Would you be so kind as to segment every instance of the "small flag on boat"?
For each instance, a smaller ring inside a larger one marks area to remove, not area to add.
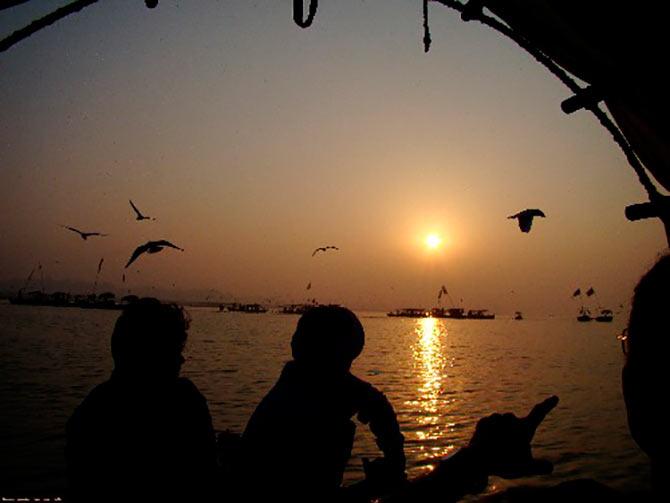
[[[309,282],[306,288],[306,290],[310,290],[311,288],[311,282]]]
[[[97,270],[97,274],[100,274],[104,260],[104,258],[101,258],[99,262]]]
[[[573,292],[572,297],[576,297],[581,295],[581,290],[582,289],[578,288]]]
[[[586,295],[590,297],[591,296],[595,294],[595,289],[594,291],[593,287],[590,287],[588,291],[587,289]]]

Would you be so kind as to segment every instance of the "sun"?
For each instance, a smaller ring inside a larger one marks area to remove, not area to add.
[[[432,233],[425,238],[425,243],[428,248],[429,249],[434,250],[438,248],[442,243],[442,240],[440,236],[436,234]]]

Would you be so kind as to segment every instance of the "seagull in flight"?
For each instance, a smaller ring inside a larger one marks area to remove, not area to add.
[[[109,235],[97,232],[84,232],[72,227],[61,225],[61,227],[65,228],[79,234],[82,239],[85,240],[92,236],[98,236],[102,237],[107,236]]]
[[[339,250],[340,249],[336,246],[328,245],[330,246],[319,247],[314,250],[312,254],[312,257],[316,255],[319,251],[323,251],[324,252],[328,250],[329,249]]]
[[[181,251],[185,250],[177,246],[166,240],[160,240],[156,241],[149,241],[146,243],[137,247],[132,254],[129,260],[125,266],[127,269],[138,257],[144,253],[148,253],[152,254],[157,253],[164,249],[166,247],[170,247]]]
[[[129,201],[132,208],[136,214],[136,220],[140,221],[143,220],[155,220],[155,218],[148,216],[143,215],[140,211],[130,199]]]
[[[522,232],[526,233],[530,232],[534,216],[535,217],[547,217],[542,210],[538,209],[526,209],[506,218],[511,219],[518,219],[518,225]]]

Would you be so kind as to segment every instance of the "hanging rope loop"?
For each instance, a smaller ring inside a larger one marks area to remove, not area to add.
[[[295,23],[303,29],[308,27],[312,24],[317,11],[318,5],[318,0],[310,0],[309,8],[307,17],[308,18],[304,19],[304,0],[293,0],[293,19]]]
[[[424,52],[428,53],[432,40],[430,30],[428,22],[428,0],[423,0],[423,24],[424,34],[423,38],[424,48]]]

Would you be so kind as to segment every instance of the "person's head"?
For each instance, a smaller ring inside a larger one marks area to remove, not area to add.
[[[361,353],[364,346],[365,338],[362,325],[354,313],[348,309],[338,306],[318,306],[310,309],[301,316],[291,342],[292,354],[295,361],[308,367],[320,370],[327,373],[336,373],[349,371],[352,361]]]
[[[187,332],[190,322],[188,315],[181,307],[174,304],[164,304],[154,298],[145,298],[126,307],[117,320],[111,339],[111,348],[116,374],[148,380],[165,380],[177,378],[184,360],[182,354],[187,338]]]
[[[642,278],[635,288],[625,342],[626,360],[622,375],[623,390],[631,434],[640,447],[649,455],[652,461],[670,456],[670,428],[667,421],[666,404],[670,388],[670,375],[667,370],[670,353],[670,255],[665,255]]]

